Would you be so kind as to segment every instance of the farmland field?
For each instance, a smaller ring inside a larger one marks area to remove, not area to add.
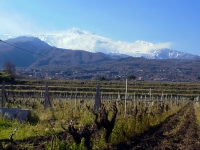
[[[11,84],[5,85],[7,96],[9,102],[5,102],[5,107],[29,109],[30,113],[27,121],[22,122],[15,119],[7,120],[3,117],[0,117],[0,148],[9,149],[200,149],[199,137],[200,113],[199,97],[200,89],[200,83],[175,83],[143,82],[129,81],[127,93],[125,96],[126,83],[121,81],[114,81],[100,82],[101,101],[102,103],[101,108],[96,113],[93,109],[97,83],[96,81],[48,81],[48,90],[52,106],[44,107],[45,101],[45,81],[19,81],[15,84]]]

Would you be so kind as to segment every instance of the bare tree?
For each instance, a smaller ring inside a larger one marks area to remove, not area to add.
[[[4,66],[5,72],[9,74],[13,77],[15,77],[16,69],[15,65],[11,62],[7,61],[9,62],[6,62]]]

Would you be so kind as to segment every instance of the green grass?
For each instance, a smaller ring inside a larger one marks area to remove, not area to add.
[[[198,102],[194,102],[195,113],[196,117],[197,124],[200,126],[200,103]]]

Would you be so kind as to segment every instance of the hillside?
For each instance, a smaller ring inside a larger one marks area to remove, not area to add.
[[[77,65],[86,63],[90,63],[102,61],[109,59],[107,58],[109,57],[102,53],[93,53],[80,50],[76,50],[62,49],[54,47],[53,47],[42,41],[37,38],[31,37],[19,37],[14,39],[10,39],[5,42],[7,42],[20,48],[17,48],[12,46],[4,43],[0,43],[0,57],[1,59],[0,66],[4,66],[3,65],[6,61],[10,61],[14,63],[17,67],[34,67],[62,65]],[[18,49],[21,48],[23,49]],[[26,51],[28,50],[29,52]],[[39,54],[41,55],[36,55]]]
[[[75,50],[84,50],[88,52],[92,52],[95,53],[100,52],[110,56],[118,57],[123,56],[139,57],[143,57],[151,59],[181,59],[200,60],[200,56],[184,52],[180,50],[175,50],[170,48],[171,43],[168,42],[164,43],[152,43],[140,40],[133,42],[118,41],[92,33],[88,31],[82,30],[75,28],[73,28],[66,31],[46,34],[33,34],[28,36],[30,36],[38,38],[52,46],[59,48]],[[0,35],[0,39],[7,39],[11,37],[17,37],[17,35]]]
[[[129,57],[126,55],[119,56],[113,55],[108,55],[101,53],[94,53],[81,50],[76,50],[64,49],[53,47],[44,42],[37,38],[31,37],[19,37],[14,39],[10,39],[5,41],[16,46],[14,47],[9,45],[1,42],[0,45],[0,65],[2,68],[6,61],[10,61],[14,63],[19,69],[19,73],[30,75],[34,77],[43,79],[47,74],[49,78],[62,79],[71,79],[75,78],[80,79],[96,79],[100,76],[104,76],[108,79],[123,79],[129,74],[133,74],[139,79],[145,80],[178,81],[196,81],[200,79],[200,73],[199,69],[200,63],[197,56],[193,61],[190,57],[186,60],[182,59],[149,59],[141,57],[133,58],[135,57]],[[31,68],[28,72],[21,70],[20,67]],[[36,71],[29,71],[33,69]],[[61,73],[57,72],[61,71]]]

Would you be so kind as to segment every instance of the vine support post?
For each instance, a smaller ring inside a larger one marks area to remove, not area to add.
[[[49,92],[48,88],[48,84],[46,81],[45,94],[45,98],[44,105],[44,109],[45,111],[49,104],[50,108],[52,108],[52,104],[50,100]]]
[[[97,84],[96,92],[95,97],[94,103],[94,107],[93,111],[95,112],[99,111],[99,110],[101,106],[101,97],[100,88],[100,84]]]
[[[124,114],[124,118],[126,118],[126,111],[127,107],[126,109],[127,97],[127,78],[126,80],[126,86],[125,99],[125,105]]]
[[[76,88],[75,101],[75,112],[76,114],[77,106],[77,86]]]
[[[2,108],[4,108],[5,102],[5,101],[9,102],[8,101],[5,88],[5,81],[3,79],[2,84],[2,92],[1,99],[1,103],[0,103]]]
[[[134,93],[134,102],[133,103],[135,108],[135,91]]]
[[[151,94],[151,87],[149,92],[150,96],[150,101],[152,101]]]
[[[1,101],[1,107],[4,108],[4,102],[5,94],[4,96],[5,90],[5,81],[3,79],[2,84],[2,93],[1,98],[2,96]]]

